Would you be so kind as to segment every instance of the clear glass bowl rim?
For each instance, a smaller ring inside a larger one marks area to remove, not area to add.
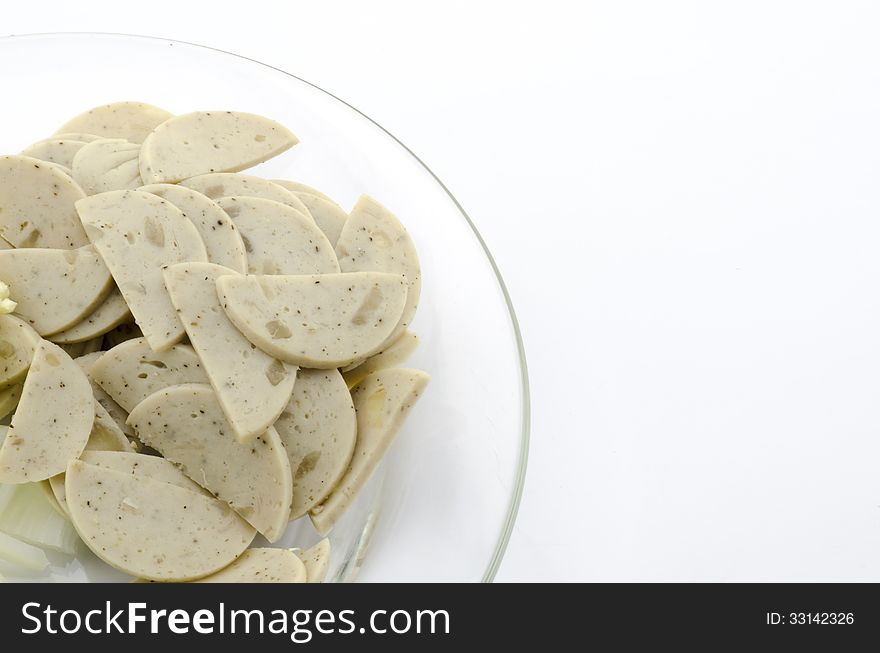
[[[507,514],[492,555],[483,574],[482,582],[493,582],[503,559],[517,516],[524,488],[529,453],[531,414],[529,377],[524,345],[518,319],[508,289],[496,262],[485,241],[472,220],[457,199],[427,164],[399,139],[380,124],[343,99],[309,81],[279,68],[252,58],[218,48],[176,39],[137,34],[106,32],[46,32],[0,36],[1,41],[64,37],[120,38],[171,43],[207,50],[234,57],[262,66],[306,84],[336,100],[365,119],[389,137],[419,164],[429,174],[448,196],[472,231],[489,262],[505,301],[514,334],[519,362],[522,403],[522,420],[520,438],[520,447],[515,474],[515,486],[507,508]]]

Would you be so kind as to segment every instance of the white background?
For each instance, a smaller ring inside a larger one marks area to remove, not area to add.
[[[215,46],[264,61],[311,81],[354,104],[405,142],[438,173],[472,216],[498,260],[522,322],[532,376],[533,422],[530,468],[521,513],[498,580],[880,580],[880,103],[880,4],[869,2],[368,2],[195,2],[152,0],[147,3],[101,2],[5,3],[0,32],[103,31],[149,34]],[[14,101],[14,89],[3,88],[3,101]]]

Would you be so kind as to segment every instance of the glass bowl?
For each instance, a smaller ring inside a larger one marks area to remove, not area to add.
[[[529,404],[526,362],[516,320],[504,283],[484,242],[461,206],[425,164],[386,130],[340,99],[301,79],[261,63],[215,49],[150,37],[103,34],[46,34],[0,38],[0,75],[6,90],[0,108],[0,153],[13,153],[54,132],[68,118],[95,105],[122,100],[141,100],[180,114],[195,110],[240,110],[275,118],[295,132],[302,142],[289,152],[251,171],[259,176],[299,180],[327,193],[346,208],[352,206],[359,194],[365,191],[390,208],[408,228],[419,251],[424,280],[419,312],[412,326],[422,343],[407,365],[427,370],[433,378],[381,467],[330,536],[333,551],[329,580],[394,581],[491,581],[498,568],[514,521],[522,489],[528,448]],[[49,572],[32,581],[128,580],[99,561],[81,544],[76,559],[55,555]],[[279,545],[305,547],[318,540],[307,519],[293,522]]]

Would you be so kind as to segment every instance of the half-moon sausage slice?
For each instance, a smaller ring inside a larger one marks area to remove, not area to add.
[[[247,254],[248,274],[317,274],[338,273],[340,269],[333,247],[312,219],[287,205],[275,201],[245,196],[231,196],[218,200],[218,204],[234,222],[242,238]]]
[[[104,468],[77,460],[67,467],[66,490],[68,507],[73,524],[81,538],[97,556],[112,566],[133,576],[162,581],[195,579],[216,572],[232,562],[248,547],[256,532],[224,502],[162,481]]]
[[[148,134],[159,125],[172,117],[171,113],[157,107],[142,102],[123,101],[95,107],[71,119],[58,130],[59,134],[74,132],[82,132],[104,138],[114,138],[125,139],[134,143],[142,143]]]
[[[226,502],[271,542],[278,541],[287,526],[292,492],[291,472],[286,453],[275,429],[271,427],[248,443],[239,442],[224,415],[211,387],[206,384],[185,384],[163,389],[148,397],[131,411],[128,422],[136,431],[140,440],[179,466],[189,477]]]
[[[194,349],[190,345],[178,344],[163,352],[153,352],[145,338],[136,338],[120,344],[103,354],[90,368],[90,377],[97,383],[126,411],[131,412],[139,403],[157,391],[171,386],[189,383],[209,383],[208,378]]]
[[[71,168],[73,160],[76,154],[82,147],[86,145],[87,142],[67,139],[54,138],[37,142],[21,151],[21,155],[60,165],[67,168]]]
[[[348,467],[356,443],[356,416],[350,393],[338,370],[300,370],[289,403],[274,425],[286,450],[293,476],[293,497],[290,519],[297,519],[326,498]]]
[[[227,567],[214,574],[194,581],[200,583],[303,583],[307,582],[307,570],[303,562],[295,553],[288,549],[260,548],[252,548],[245,551],[240,557]]]
[[[315,222],[331,243],[335,246],[349,216],[340,206],[331,200],[298,191],[297,196],[306,206]]]
[[[273,120],[250,113],[215,111],[190,113],[170,119],[159,126],[144,140],[140,158],[140,172],[145,184],[176,182],[203,174],[215,172],[235,172],[254,166],[291,148],[299,141],[289,130]]]
[[[163,268],[172,264],[187,261],[206,261],[206,251],[196,228],[175,206],[158,196],[140,191],[114,191],[89,197],[78,202],[77,209],[88,234],[107,265],[144,335],[154,350],[162,351],[183,338],[184,330],[165,289],[162,273]]]
[[[96,309],[105,299],[113,288],[110,272],[93,245],[87,245],[74,250],[28,248],[0,251],[0,276],[9,286],[11,295],[18,304],[15,312],[32,326],[40,335],[54,334],[77,324]]]
[[[365,271],[369,270],[400,274],[406,279],[408,290],[406,305],[399,322],[385,344],[390,345],[408,327],[415,315],[421,291],[421,276],[419,260],[413,242],[405,228],[391,212],[369,196],[362,195],[351,212],[336,243],[336,251],[341,270],[345,272]]]
[[[371,355],[380,349],[399,321],[406,301],[407,285],[403,276],[377,272],[360,272],[346,274],[221,276],[217,281],[217,290],[226,314],[244,336],[260,349],[282,360],[305,367],[323,369],[342,367]]]
[[[326,535],[369,478],[391,445],[409,411],[418,399],[428,382],[429,376],[424,372],[412,369],[394,368],[379,371],[370,375],[355,388],[352,395],[357,414],[358,433],[356,447],[349,467],[336,487],[325,502],[311,511],[310,515],[312,523],[320,534]]]
[[[29,157],[18,155],[0,156],[0,236],[17,248],[34,247],[65,249],[75,249],[88,244],[88,239],[76,213],[74,203],[85,196],[83,190],[56,164],[51,164]]]
[[[65,470],[69,462],[79,456],[86,446],[95,416],[91,385],[84,372],[59,346],[43,340],[37,348],[22,390],[20,401],[5,440],[0,448],[0,483],[20,483],[47,479]]]
[[[88,196],[116,190],[135,189],[141,185],[138,162],[139,153],[141,146],[121,139],[101,139],[87,144],[78,151],[72,162],[72,176]]]

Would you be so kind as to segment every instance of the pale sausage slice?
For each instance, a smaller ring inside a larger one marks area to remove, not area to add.
[[[311,219],[287,205],[274,201],[259,198],[240,196],[232,196],[219,199],[218,204],[234,222],[240,234],[247,253],[248,272],[252,274],[314,274],[339,273],[339,267],[333,247],[324,234]]]
[[[18,304],[15,313],[24,319],[41,335],[53,334],[75,325],[87,316],[101,304],[113,288],[110,272],[92,244],[73,250],[30,248],[0,251],[0,277],[10,286],[10,294]]]
[[[165,280],[171,300],[177,309],[191,342],[199,357],[226,416],[239,439],[245,441],[264,432],[275,421],[289,401],[294,384],[297,368],[279,360],[254,347],[229,320],[222,308],[216,290],[216,278],[232,273],[226,268],[211,264],[192,263],[172,266],[165,271]]]
[[[72,160],[72,177],[88,196],[116,190],[137,189],[141,184],[138,161],[140,145],[120,139],[100,139],[84,145]]]
[[[421,276],[419,260],[412,240],[404,227],[390,211],[369,196],[362,195],[353,209],[336,243],[336,252],[342,272],[349,272],[373,270],[404,275],[408,285],[406,305],[399,322],[385,344],[390,344],[409,326],[416,312],[421,288]]]
[[[247,260],[244,244],[233,221],[229,217],[214,201],[197,191],[177,185],[167,184],[153,184],[139,189],[157,195],[174,204],[195,225],[206,247],[208,262],[227,267],[238,272],[245,273],[247,269]]]
[[[305,565],[295,553],[288,549],[260,548],[252,548],[247,550],[234,562],[222,570],[210,576],[194,581],[198,583],[303,583],[307,582],[307,571]]]
[[[370,357],[358,366],[342,371],[345,381],[349,388],[353,387],[369,374],[378,370],[400,366],[416,349],[419,341],[417,335],[411,332],[405,332],[390,345],[378,353]]]
[[[64,471],[69,461],[79,456],[87,443],[94,419],[94,401],[89,381],[78,365],[57,345],[44,340],[37,348],[24,384],[21,397],[6,438],[0,450],[0,483],[19,483],[42,480]]]
[[[141,144],[148,134],[159,125],[172,117],[171,113],[157,107],[145,103],[126,101],[99,106],[89,110],[71,119],[58,130],[59,135],[70,132],[83,132],[105,138],[117,138]]]
[[[138,324],[153,349],[159,351],[166,349],[184,337],[184,330],[164,288],[162,269],[171,264],[187,261],[206,261],[205,247],[195,227],[175,206],[158,196],[140,191],[114,191],[86,198],[77,202],[77,208],[89,236],[106,263]]]
[[[326,535],[369,478],[392,443],[409,411],[418,399],[428,382],[429,376],[420,370],[396,368],[383,370],[370,375],[355,388],[352,394],[357,414],[358,433],[356,447],[349,467],[337,486],[325,502],[311,511],[310,515],[312,523],[320,534]]]
[[[181,466],[184,473],[220,499],[229,503],[231,507],[271,542],[278,541],[287,526],[292,492],[291,471],[284,448],[275,429],[271,427],[248,443],[239,442],[224,415],[211,387],[206,384],[185,384],[163,389],[151,395],[133,409],[127,421],[136,431],[140,440],[158,451],[167,459]]]
[[[86,145],[86,142],[66,139],[47,139],[34,144],[22,150],[21,155],[60,165],[67,168],[71,168],[73,160],[76,154],[82,147]]]
[[[274,425],[285,447],[293,476],[293,496],[290,519],[297,519],[326,498],[347,468],[354,450],[357,432],[355,411],[349,391],[338,370],[300,370],[295,384],[290,402]]]
[[[297,196],[306,206],[315,222],[331,243],[335,246],[349,215],[338,205],[331,200],[298,191]]]
[[[12,315],[3,315],[0,319],[0,389],[15,385],[24,379],[32,360],[35,349],[40,342],[41,338],[27,323]]]
[[[137,338],[125,342],[104,353],[90,368],[90,377],[108,393],[124,410],[129,412],[148,396],[161,389],[187,383],[209,383],[208,378],[194,349],[190,345],[178,344],[163,352],[153,352],[145,338]]]
[[[66,488],[68,506],[73,524],[82,539],[96,555],[112,566],[134,576],[161,581],[194,579],[216,572],[231,563],[247,548],[254,536],[254,530],[222,501],[161,481],[104,468],[74,460],[67,469]]]
[[[377,272],[359,272],[347,274],[257,276],[224,276],[217,279],[217,289],[226,313],[238,329],[255,345],[268,353],[288,362],[306,367],[325,369],[345,366],[356,360],[372,355],[381,347],[399,321],[406,301],[407,286],[403,276]]]
[[[197,191],[212,199],[217,200],[225,197],[238,196],[253,197],[281,202],[300,212],[307,217],[311,217],[306,206],[295,194],[276,184],[263,178],[235,173],[212,173],[194,177],[181,182],[182,185]]]
[[[298,553],[306,568],[307,578],[307,583],[321,583],[325,580],[329,567],[331,548],[330,542],[328,538],[324,538],[309,549]]]
[[[132,319],[131,313],[120,291],[114,286],[111,291],[101,304],[84,319],[75,325],[64,330],[51,335],[48,339],[60,344],[66,344],[77,343],[96,338],[110,331],[121,324],[125,323]]]
[[[145,184],[176,182],[203,174],[215,172],[236,172],[253,166],[286,151],[299,141],[293,133],[275,121],[250,113],[214,111],[192,113],[172,118],[158,127],[144,139],[140,162],[140,171]]]
[[[282,180],[274,179],[272,182],[285,188],[297,194],[304,193],[333,202],[332,198],[315,188],[299,182],[287,180]]]
[[[81,188],[55,164],[49,164],[30,157],[13,155],[0,157],[0,236],[16,247],[36,247],[66,249],[75,249],[88,244],[88,239],[74,208],[74,203],[85,196]]]

